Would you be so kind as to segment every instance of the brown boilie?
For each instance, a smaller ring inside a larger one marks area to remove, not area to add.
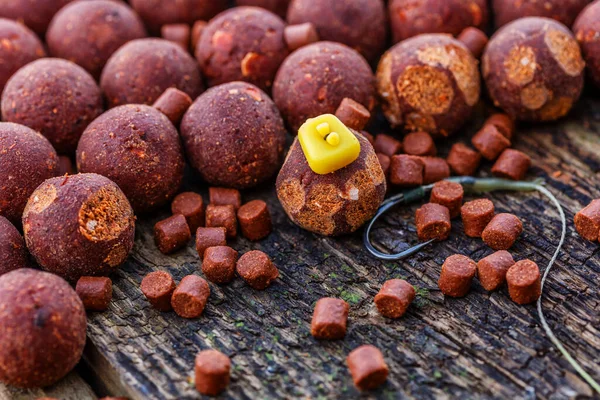
[[[27,252],[24,240],[20,233],[11,222],[4,217],[0,215],[0,276],[14,270],[28,267],[28,260]]]
[[[587,70],[587,74],[596,87],[600,88],[600,1],[594,1],[583,10],[575,22],[572,29],[581,47],[586,64]]]
[[[30,29],[36,33],[42,38],[54,15],[65,5],[75,0],[9,0],[0,2],[0,17],[21,21]]]
[[[592,0],[546,0],[542,1],[502,0],[492,0],[491,3],[493,9],[495,26],[497,29],[515,20],[526,17],[542,17],[551,18],[571,28],[571,26],[581,11]]]
[[[241,6],[252,6],[264,8],[278,15],[283,18],[285,18],[287,12],[288,6],[291,0],[236,0],[236,5]]]

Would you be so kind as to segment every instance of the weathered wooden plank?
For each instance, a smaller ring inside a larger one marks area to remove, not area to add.
[[[54,385],[50,387],[42,389],[35,389],[27,390],[10,387],[0,384],[0,400],[31,400],[43,397],[47,397],[56,398],[62,400],[96,400],[97,397],[89,386],[76,371],[71,373]]]
[[[445,299],[436,286],[441,264],[448,255],[459,252],[478,259],[492,252],[481,241],[465,238],[460,221],[455,222],[450,240],[431,247],[415,257],[401,262],[381,262],[366,255],[359,234],[336,239],[319,237],[303,231],[289,221],[276,200],[273,189],[268,187],[245,194],[246,199],[261,198],[269,202],[276,230],[268,239],[256,245],[239,238],[231,245],[241,252],[256,248],[268,252],[282,271],[280,280],[265,292],[253,291],[239,279],[224,287],[211,285],[212,294],[203,317],[188,322],[171,313],[159,313],[150,307],[139,290],[140,279],[151,270],[166,269],[178,280],[197,271],[200,263],[192,243],[174,256],[162,256],[153,245],[152,225],[167,214],[139,218],[134,252],[127,264],[115,275],[115,297],[109,312],[90,315],[89,335],[98,352],[115,369],[105,374],[118,378],[132,399],[197,398],[191,379],[194,357],[200,349],[214,347],[230,355],[234,366],[232,384],[224,397],[233,399],[302,398],[324,398],[357,396],[345,366],[345,355],[360,344],[373,343],[383,350],[392,372],[388,384],[364,398],[538,398],[559,399],[593,395],[591,389],[574,372],[543,334],[533,306],[518,306],[509,300],[506,289],[489,294],[475,282],[472,292],[464,299]],[[559,124],[521,128],[516,145],[532,156],[535,166],[528,177],[544,177],[565,208],[569,222],[575,212],[600,194],[597,177],[600,172],[600,101],[587,98],[568,119]],[[600,380],[600,306],[598,245],[581,240],[570,223],[565,246],[549,279],[543,303],[547,318],[560,340],[594,377]],[[497,193],[490,195],[499,210],[515,212],[524,220],[525,232],[513,250],[516,259],[531,258],[543,267],[551,256],[558,239],[559,221],[553,208],[538,194]],[[340,296],[351,303],[349,333],[344,341],[321,343],[313,340],[309,333],[313,304],[322,296]],[[392,277],[403,277],[419,288],[417,301],[405,317],[396,322],[379,317],[371,301],[383,282]],[[391,212],[373,231],[378,246],[396,251],[415,240],[413,220],[416,205]],[[188,188],[199,189],[197,182],[188,182]]]

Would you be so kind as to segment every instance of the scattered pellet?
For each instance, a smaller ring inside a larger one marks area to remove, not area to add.
[[[91,311],[105,311],[109,306],[112,296],[112,282],[110,278],[106,277],[95,277],[85,276],[78,279],[76,286],[76,293],[80,298],[86,310]]]
[[[440,289],[445,296],[456,297],[463,297],[469,292],[472,281],[476,273],[476,263],[469,258],[463,255],[456,254],[451,256],[446,259],[442,266],[440,277],[438,281],[438,285]]]
[[[531,165],[531,160],[529,156],[520,151],[512,149],[505,149],[502,153],[493,166],[491,170],[492,174],[498,177],[515,180],[522,180],[526,174]]]
[[[512,214],[506,213],[502,213],[496,215],[485,228],[481,236],[484,242],[494,250],[507,250],[513,245],[523,230],[522,222],[519,218]]]
[[[171,304],[171,300],[173,293],[176,288],[176,285],[171,275],[164,271],[155,271],[146,275],[143,279],[140,286],[142,292],[154,308],[160,311],[169,311],[172,309]]]
[[[447,158],[447,162],[454,174],[461,176],[472,176],[479,167],[481,160],[481,154],[462,143],[457,143],[452,146]]]
[[[424,165],[423,180],[423,184],[429,184],[437,182],[445,179],[450,176],[450,168],[448,164],[445,159],[437,157],[422,157],[421,159]]]
[[[413,286],[405,280],[399,279],[392,279],[385,282],[374,299],[375,304],[380,314],[388,318],[400,318],[405,314],[409,306],[415,298],[415,290]]]
[[[286,43],[289,50],[292,51],[309,44],[319,41],[319,37],[317,31],[313,23],[301,23],[303,24],[288,25],[284,30],[284,39]]]
[[[383,384],[387,379],[389,371],[384,359],[383,355],[379,349],[372,345],[362,345],[351,352],[347,357],[347,364],[355,385],[359,390],[364,391],[374,389]]]
[[[504,250],[500,250],[480,260],[477,264],[478,277],[483,288],[489,291],[493,291],[499,288],[506,281],[506,274],[508,270],[515,262],[511,254]]]
[[[494,113],[485,121],[484,125],[492,125],[496,127],[500,133],[504,135],[508,140],[511,140],[515,130],[515,122],[511,117],[506,114],[500,113]]]
[[[243,236],[252,241],[258,241],[268,236],[272,230],[271,216],[267,204],[261,200],[253,200],[241,206],[237,212],[237,216]]]
[[[203,31],[207,24],[207,22],[202,20],[198,20],[196,21],[195,21],[192,27],[191,34],[191,50],[192,54],[196,54],[196,47],[198,43]]]
[[[206,221],[204,226],[209,227],[224,227],[226,230],[226,234],[228,238],[235,238],[237,235],[237,221],[235,209],[233,205],[218,205],[210,204],[206,207],[205,216]]]
[[[154,102],[153,107],[155,108],[165,115],[176,127],[180,122],[183,116],[192,103],[193,102],[191,98],[187,93],[175,88],[169,88]]]
[[[467,27],[460,33],[457,39],[465,45],[471,52],[475,58],[479,59],[481,56],[486,45],[488,41],[487,35],[482,31],[474,27]]]
[[[467,236],[476,238],[481,237],[484,230],[495,214],[495,209],[493,203],[488,199],[478,199],[465,203],[461,208],[461,215],[465,233]]]
[[[410,155],[421,156],[435,156],[437,153],[437,149],[433,140],[430,134],[426,132],[414,132],[406,134],[402,143],[402,147],[405,153]]]
[[[188,275],[182,279],[172,295],[171,301],[171,305],[176,314],[184,318],[190,319],[199,317],[202,313],[206,305],[210,292],[209,284],[203,278],[193,275]]]
[[[185,217],[181,214],[177,214],[156,223],[154,227],[154,234],[156,245],[163,254],[169,254],[185,246],[191,238],[191,233]]]
[[[205,250],[210,247],[219,246],[224,246],[227,244],[226,237],[226,229],[223,227],[199,227],[196,232],[196,248],[199,255],[200,259],[203,259]]]
[[[375,136],[373,146],[376,153],[381,153],[391,157],[396,154],[400,153],[402,149],[402,143],[398,140],[389,135],[383,134],[379,134]]]
[[[198,392],[205,395],[212,396],[216,396],[225,390],[229,384],[230,378],[231,361],[226,355],[216,350],[203,350],[196,355],[195,364],[195,385]]]
[[[431,191],[430,199],[430,203],[434,203],[442,205],[448,208],[451,218],[454,218],[460,215],[460,212],[463,201],[464,191],[462,185],[456,182],[443,180],[435,183]]]
[[[598,241],[600,237],[600,199],[595,199],[587,206],[578,212],[577,213],[574,218],[575,227],[580,236],[587,240],[594,241]]]
[[[359,131],[363,130],[369,121],[371,117],[369,110],[361,104],[350,98],[344,98],[335,113],[336,117],[349,128]]]
[[[451,228],[450,213],[447,207],[439,204],[428,203],[416,210],[416,221],[417,233],[420,241],[427,241],[431,239],[444,240],[449,237]]]
[[[213,205],[231,205],[237,210],[242,206],[242,200],[240,191],[236,189],[219,187],[209,187],[209,203]]]
[[[349,306],[347,302],[341,299],[331,298],[322,298],[316,302],[314,310],[311,325],[311,335],[317,339],[333,340],[342,339],[346,335]]]
[[[236,271],[246,282],[251,287],[258,290],[265,290],[279,275],[279,271],[268,256],[263,251],[253,250],[242,255],[236,263]]]
[[[203,273],[209,281],[219,284],[224,284],[230,282],[234,278],[237,259],[238,259],[238,252],[227,246],[213,246],[215,247],[210,247],[205,250],[204,256],[201,268]]]
[[[419,186],[423,184],[424,164],[420,157],[401,154],[403,155],[395,155],[391,157],[389,176],[390,182],[394,185],[401,187],[408,187]]]
[[[502,152],[510,146],[510,141],[497,129],[495,125],[484,125],[482,129],[480,130],[473,136],[472,141],[473,146],[478,150],[485,159],[492,161],[496,159]]]
[[[161,37],[179,45],[187,52],[190,48],[191,30],[190,26],[186,24],[181,23],[177,24],[166,24],[161,27]]]
[[[205,208],[202,196],[193,192],[183,192],[175,197],[171,205],[172,215],[180,214],[184,216],[191,232],[195,232],[200,227],[204,225],[205,221]]]
[[[541,294],[541,277],[539,268],[537,264],[530,260],[520,260],[510,267],[506,275],[506,279],[508,286],[508,291],[511,298],[516,304],[528,304],[537,300]]]
[[[387,178],[389,175],[389,170],[391,162],[391,158],[388,156],[382,153],[376,153],[376,155],[379,161],[383,171],[384,174]]]

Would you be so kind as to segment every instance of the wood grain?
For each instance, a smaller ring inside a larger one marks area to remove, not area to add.
[[[111,377],[108,386],[135,399],[197,398],[192,378],[194,356],[200,349],[215,348],[231,356],[233,364],[232,385],[222,398],[237,399],[304,398],[314,399],[358,396],[345,366],[345,357],[353,348],[369,342],[383,350],[391,372],[386,385],[363,398],[526,398],[563,399],[594,395],[544,336],[533,306],[519,306],[511,302],[505,289],[490,294],[475,281],[471,293],[463,299],[445,299],[436,287],[441,264],[447,256],[458,252],[478,260],[492,251],[480,241],[465,237],[460,220],[454,220],[451,238],[406,261],[383,263],[365,254],[360,234],[339,238],[323,238],[301,230],[287,219],[270,187],[245,193],[245,200],[260,198],[267,201],[274,219],[275,232],[259,244],[238,239],[230,244],[241,253],[255,248],[268,252],[280,270],[281,278],[265,292],[254,291],[238,278],[228,286],[211,285],[212,292],[203,317],[187,321],[173,314],[153,311],[138,288],[143,277],[153,270],[167,270],[179,281],[184,275],[198,273],[200,262],[192,244],[172,257],[158,253],[151,232],[154,223],[167,216],[167,212],[139,218],[134,253],[114,277],[114,299],[108,312],[89,315],[89,335],[96,355],[107,361],[94,369],[99,377]],[[564,206],[569,222],[566,244],[547,283],[543,304],[549,324],[569,350],[596,379],[600,379],[600,292],[599,245],[581,240],[571,223],[574,213],[600,194],[598,180],[600,169],[600,101],[586,97],[568,119],[558,124],[520,127],[515,147],[529,153],[535,164],[527,178],[543,177]],[[516,213],[524,222],[525,232],[512,250],[516,259],[530,258],[544,268],[558,241],[559,222],[555,210],[539,194],[497,193],[490,195],[498,210]],[[317,342],[310,335],[310,320],[315,302],[322,296],[342,297],[351,304],[349,330],[345,341]],[[375,310],[372,299],[384,281],[399,276],[417,286],[418,298],[404,318],[394,321],[383,318]],[[412,218],[417,205],[392,211],[374,230],[374,238],[379,247],[396,251],[417,239]],[[203,186],[188,179],[187,188],[204,192]],[[465,140],[476,129],[480,119],[465,130]],[[480,173],[485,177],[491,165],[485,164]]]

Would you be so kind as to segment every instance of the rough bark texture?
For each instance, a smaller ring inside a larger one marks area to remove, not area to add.
[[[263,242],[252,243],[240,238],[230,244],[241,253],[255,248],[267,252],[280,269],[281,277],[265,291],[253,291],[239,277],[227,286],[211,285],[211,295],[203,316],[196,320],[185,320],[172,313],[162,313],[152,309],[138,288],[143,277],[153,270],[168,270],[178,282],[185,275],[197,272],[200,262],[192,243],[172,256],[164,256],[156,249],[152,236],[153,224],[166,216],[166,212],[139,220],[134,251],[127,264],[114,276],[114,296],[109,312],[90,314],[88,333],[92,343],[86,357],[97,377],[109,391],[135,399],[180,399],[199,398],[192,381],[195,354],[201,349],[216,348],[232,358],[232,383],[222,398],[235,399],[308,398],[351,398],[359,396],[346,369],[345,356],[361,344],[373,344],[381,349],[391,370],[387,384],[361,398],[376,398],[563,399],[594,395],[543,334],[534,305],[518,306],[509,299],[506,288],[488,294],[476,280],[469,295],[461,299],[444,298],[436,285],[444,258],[458,252],[477,260],[493,252],[480,240],[465,237],[460,220],[454,220],[450,240],[429,246],[423,253],[401,262],[384,262],[371,258],[363,248],[361,234],[338,238],[323,238],[304,231],[290,223],[276,199],[273,187],[245,193],[245,200],[259,198],[268,202],[273,218],[274,232]],[[566,244],[548,280],[542,303],[549,323],[565,346],[596,379],[600,379],[600,326],[600,264],[598,244],[585,241],[575,233],[572,221],[575,212],[600,195],[598,177],[600,170],[600,100],[585,99],[567,120],[552,125],[520,126],[515,145],[533,158],[534,166],[526,178],[544,177],[563,205],[569,222]],[[510,211],[522,218],[525,231],[511,251],[516,259],[531,258],[544,269],[557,244],[560,225],[554,208],[538,194],[502,193],[490,195],[498,212]],[[326,296],[343,298],[350,303],[349,329],[345,340],[319,343],[310,336],[310,322],[315,301]],[[406,279],[417,288],[417,298],[404,317],[394,321],[380,317],[372,300],[384,281],[393,278]],[[414,213],[419,204],[392,211],[374,230],[375,242],[382,248],[397,251],[416,240]],[[467,133],[475,133],[483,119],[472,123]],[[491,163],[482,166],[480,175],[487,176]],[[186,189],[198,189],[197,183],[188,179]],[[448,144],[440,145],[442,154],[447,152]]]

